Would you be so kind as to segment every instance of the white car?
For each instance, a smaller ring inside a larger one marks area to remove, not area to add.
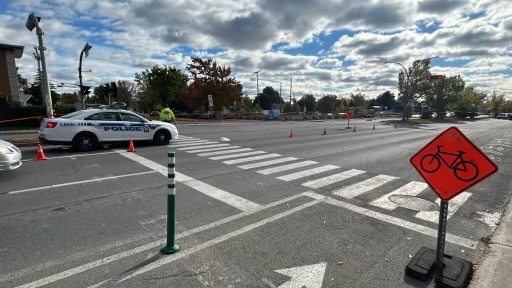
[[[41,124],[39,132],[39,139],[42,144],[69,145],[78,151],[89,151],[94,149],[101,144],[108,144],[126,142],[130,140],[137,141],[150,141],[158,145],[167,145],[171,139],[178,139],[178,131],[175,125],[165,122],[149,120],[135,113],[126,110],[106,109],[87,109],[78,111],[56,118],[44,118]]]
[[[13,144],[9,142],[0,139],[0,171],[6,171],[13,170],[19,168],[22,164],[21,159],[22,155],[19,149]]]

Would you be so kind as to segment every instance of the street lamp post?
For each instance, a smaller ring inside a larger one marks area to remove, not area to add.
[[[82,88],[83,87],[82,78],[82,60],[84,53],[86,58],[88,55],[89,50],[93,47],[87,43],[86,43],[83,48],[80,54],[79,65],[78,69],[79,73],[79,81],[80,89],[81,105],[82,109],[85,109],[85,99]]]
[[[40,49],[41,71],[42,77],[40,85],[41,85],[43,94],[42,93],[42,97],[46,107],[47,117],[49,118],[53,118],[53,107],[51,97],[51,95],[48,78],[46,66],[45,55],[44,51],[45,49],[43,42],[43,37],[44,33],[39,25],[40,17],[35,17],[34,13],[30,13],[27,18],[25,25],[28,30],[31,31],[36,27],[36,33],[38,37],[39,51]]]
[[[257,97],[256,95],[258,102],[258,107],[259,105],[261,110],[261,108],[260,104],[259,89],[259,82],[258,75],[261,71],[259,70],[257,71],[255,71],[254,74],[256,74],[257,82]]]
[[[406,106],[410,104],[411,90],[412,83],[410,83],[412,74],[413,74],[419,63],[423,62],[425,60],[429,60],[435,58],[439,58],[439,56],[433,56],[435,57],[430,57],[422,59],[413,64],[412,68],[411,69],[411,73],[408,73],[407,68],[406,70],[405,66],[398,62],[391,61],[387,61],[384,63],[388,63],[397,64],[401,66],[403,70],[406,77],[405,86],[405,101],[404,109],[401,122],[405,122],[407,118],[407,113]]]

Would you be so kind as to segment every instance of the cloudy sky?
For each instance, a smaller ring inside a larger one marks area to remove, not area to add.
[[[220,64],[232,67],[232,76],[241,82],[247,95],[254,97],[256,93],[256,71],[261,71],[258,78],[260,91],[268,85],[281,92],[284,99],[288,99],[292,82],[291,93],[297,98],[309,92],[318,98],[328,94],[347,96],[351,93],[363,93],[371,99],[388,90],[397,93],[397,74],[402,68],[398,65],[384,63],[388,61],[400,62],[407,67],[416,59],[439,56],[431,62],[432,74],[461,75],[467,84],[483,91],[498,91],[512,99],[512,12],[510,0],[364,0],[123,0],[2,0],[0,4],[0,43],[25,46],[24,56],[16,61],[21,75],[32,81],[37,70],[33,47],[38,45],[35,30],[31,32],[24,27],[27,16],[32,12],[41,18],[49,80],[58,83],[78,84],[79,56],[86,42],[92,45],[89,56],[83,59],[82,67],[83,75],[84,85],[95,86],[118,80],[133,80],[135,74],[160,64],[180,67],[183,71],[192,57],[211,57]]]

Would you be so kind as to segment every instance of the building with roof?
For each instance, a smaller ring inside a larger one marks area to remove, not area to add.
[[[22,57],[24,50],[24,46],[12,45],[0,43],[0,98],[7,98],[13,101],[18,104],[24,104],[26,100],[20,98],[22,97],[20,90],[20,86],[18,82],[17,69],[15,59],[19,59]]]

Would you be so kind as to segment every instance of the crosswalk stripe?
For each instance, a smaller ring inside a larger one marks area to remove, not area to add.
[[[310,188],[315,189],[329,185],[349,178],[365,173],[365,171],[358,170],[356,169],[351,169],[353,170],[344,171],[344,172],[332,175],[322,178],[304,183],[302,185]]]
[[[198,146],[208,144],[214,144],[219,142],[204,141],[200,140],[202,141],[194,141],[183,143],[178,144],[174,144],[170,145],[171,149],[173,147],[181,147],[194,146]]]
[[[288,181],[294,180],[312,175],[321,173],[335,169],[339,168],[339,166],[330,165],[327,165],[323,166],[298,172],[278,177],[276,178],[281,180]]]
[[[223,161],[224,164],[234,164],[243,163],[249,161],[253,161],[270,158],[282,156],[279,154],[274,153],[272,154],[268,154],[257,156],[250,157],[238,159]]]
[[[456,211],[471,197],[472,193],[467,192],[463,192],[457,196],[449,201],[448,206],[448,213],[447,218],[449,219]],[[421,211],[416,214],[415,217],[424,220],[435,223],[438,223],[439,219],[439,211]],[[439,197],[436,201],[437,204],[440,205],[440,200]]]
[[[429,187],[427,183],[412,181],[403,186],[374,200],[370,202],[370,205],[376,206],[384,209],[391,210],[395,209],[400,206],[394,203],[389,200],[389,197],[393,195],[399,195],[416,196],[422,192]]]
[[[200,145],[187,147],[179,147],[178,149],[183,151],[197,149],[208,148],[221,147],[230,146],[230,144],[214,144],[215,142],[210,145],[211,144],[205,143]]]
[[[349,199],[353,198],[359,195],[369,191],[387,183],[398,178],[393,176],[385,175],[378,175],[364,181],[360,182],[354,184],[334,191],[333,194],[339,196]]]
[[[243,166],[238,166],[238,168],[245,169],[251,169],[265,166],[282,163],[297,160],[297,158],[293,157],[286,157],[288,158],[283,158],[272,160],[261,162],[251,164],[241,165]]]
[[[309,160],[305,161],[289,164],[271,168],[263,169],[255,172],[265,175],[281,172],[290,170],[307,166],[315,164],[318,164],[318,162]]]
[[[213,152],[203,153],[197,154],[197,156],[211,156],[225,154],[241,152],[254,150],[250,148],[239,148],[241,149],[225,150]],[[234,146],[230,148],[234,148],[239,146]]]
[[[227,155],[217,156],[209,158],[211,160],[219,160],[233,158],[241,157],[246,156],[259,154],[268,153],[264,151],[251,151],[253,152],[249,152],[236,154]]]
[[[219,151],[231,149],[238,148],[240,148],[240,146],[225,146],[227,147],[222,147],[208,148],[193,150],[188,150],[185,152],[190,153],[197,153],[206,152]]]

